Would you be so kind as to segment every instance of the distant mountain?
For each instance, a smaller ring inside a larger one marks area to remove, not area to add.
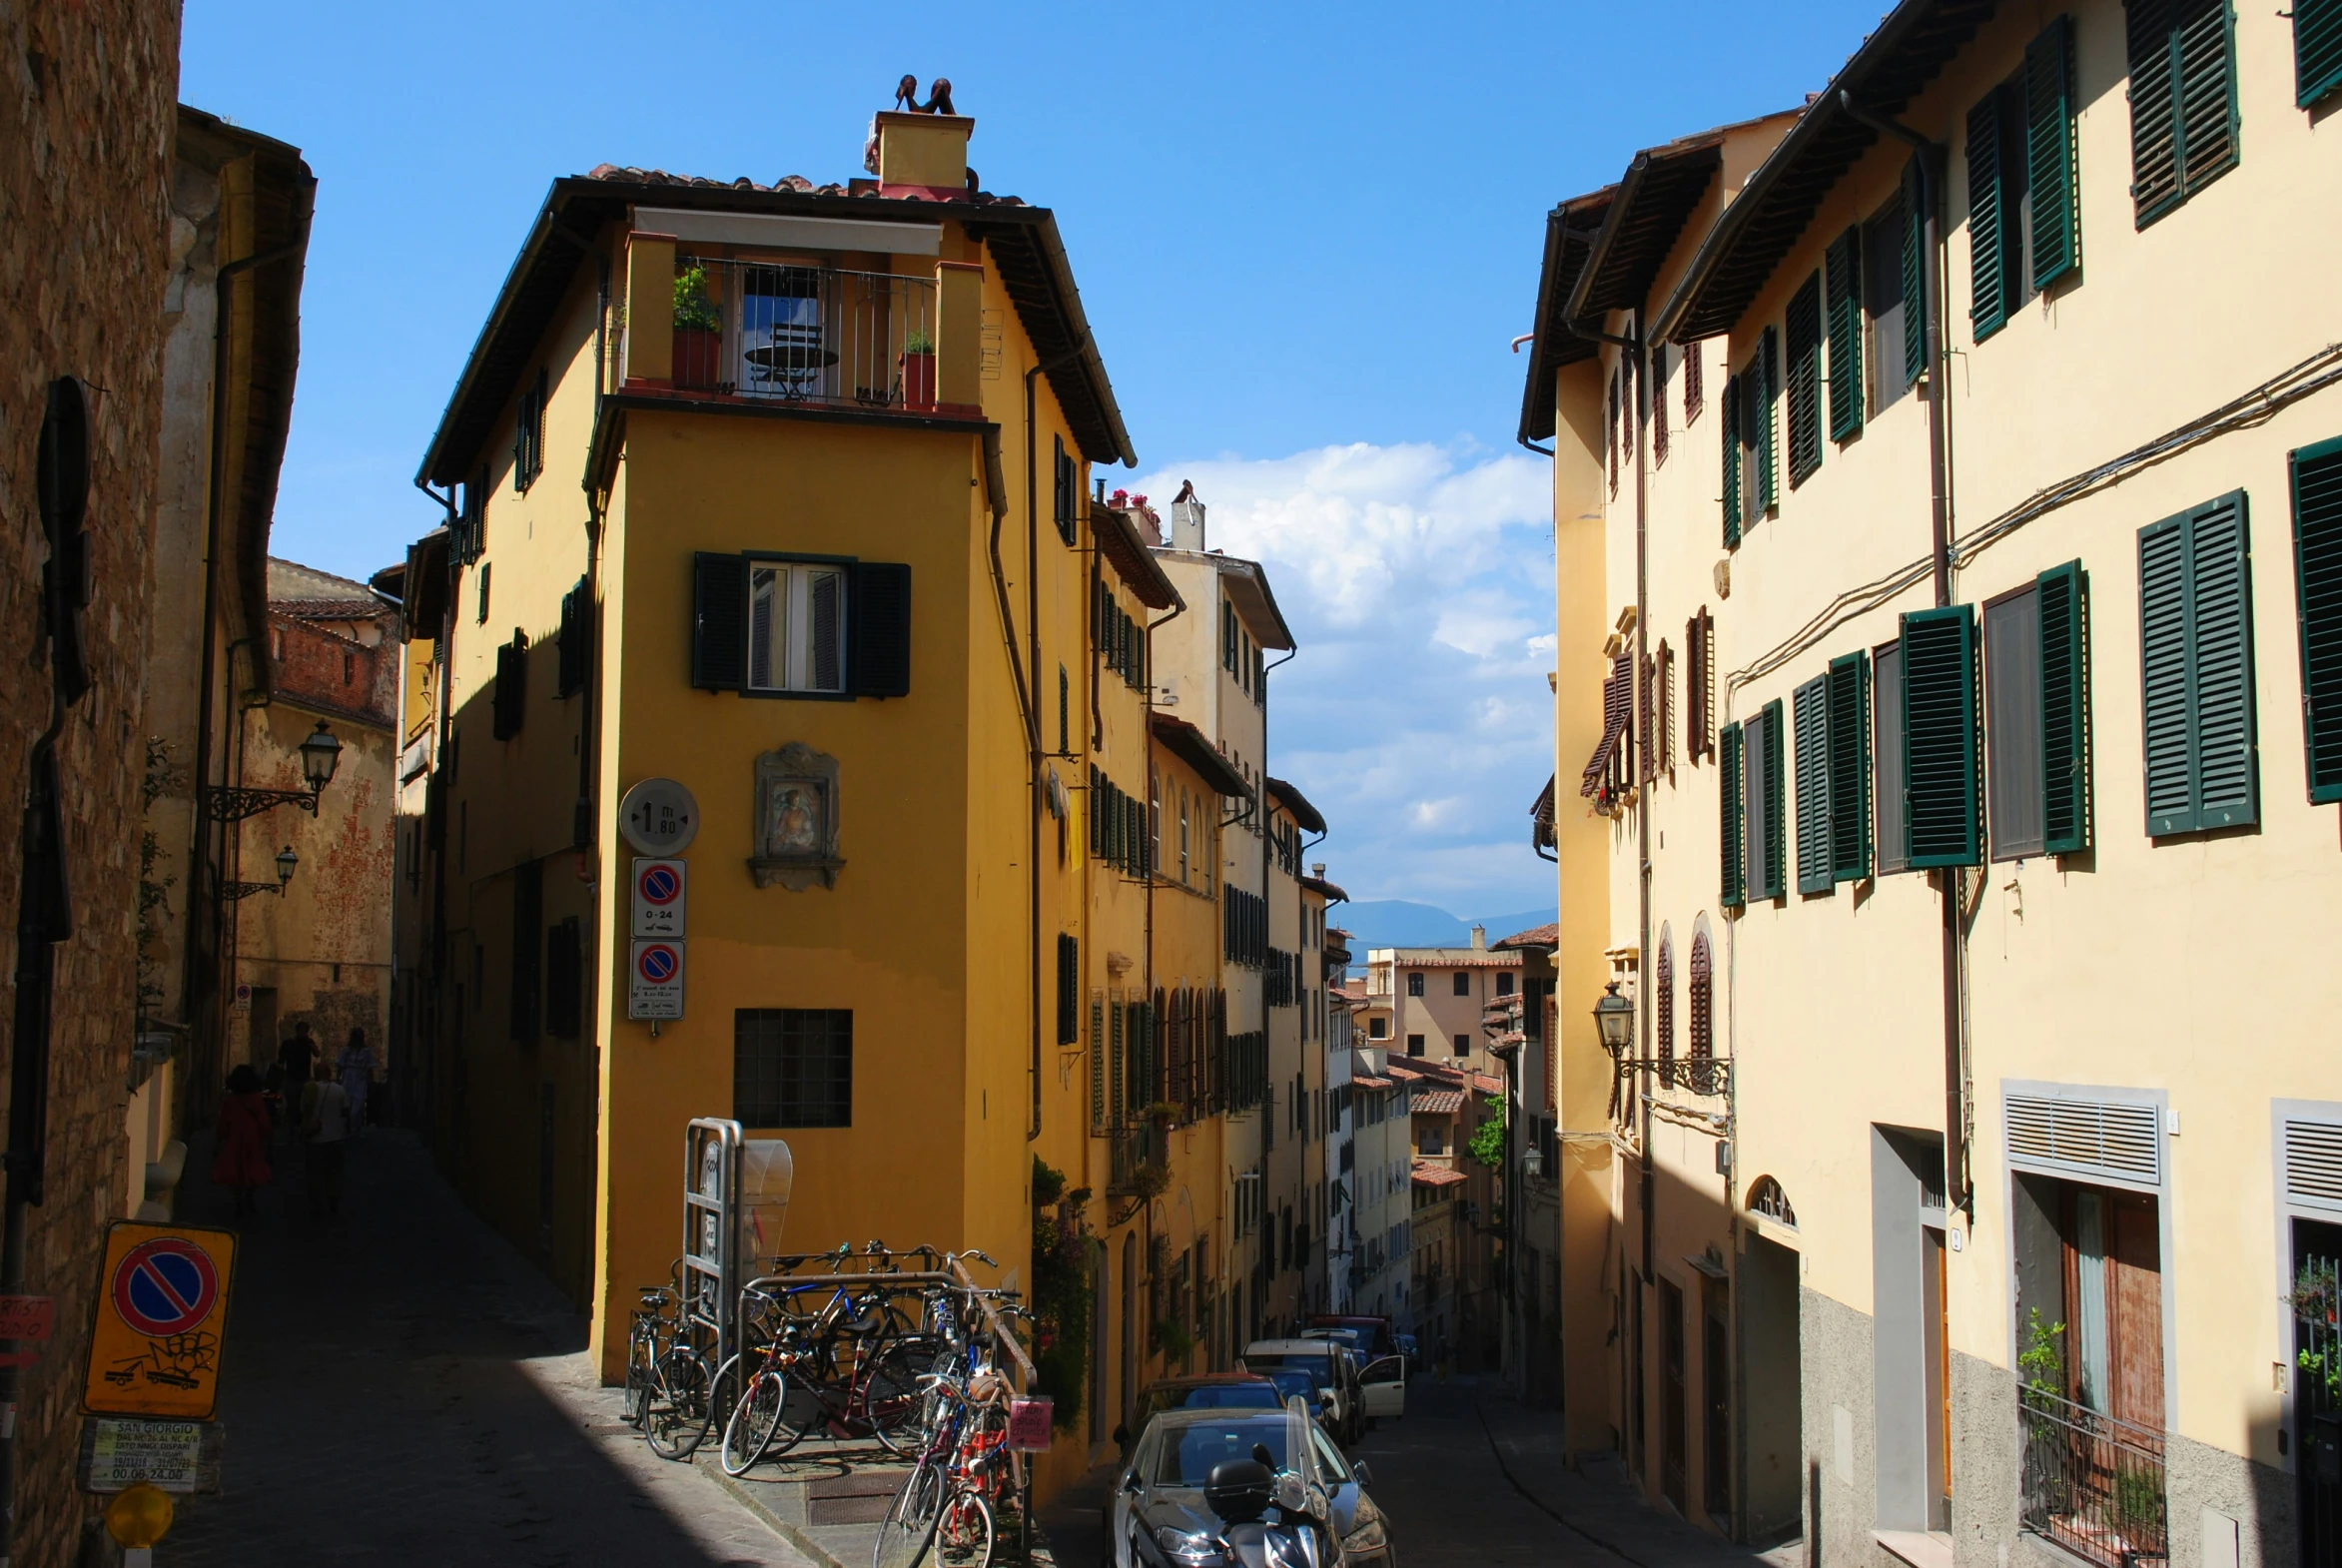
[[[1436,906],[1401,900],[1377,900],[1338,905],[1328,913],[1328,923],[1351,933],[1352,962],[1362,964],[1367,949],[1382,947],[1468,947],[1472,924],[1484,925],[1490,943],[1524,930],[1558,920],[1558,907],[1462,919]]]

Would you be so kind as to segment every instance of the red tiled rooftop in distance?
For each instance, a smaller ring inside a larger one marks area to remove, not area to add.
[[[928,194],[924,188],[902,187],[883,190],[875,180],[858,179],[844,185],[833,183],[819,185],[800,175],[783,176],[770,185],[761,185],[744,176],[729,181],[603,163],[588,171],[585,178],[605,181],[709,189],[730,189],[769,193],[785,193],[851,200],[864,199],[918,201],[944,200]],[[1024,199],[975,190],[948,199],[978,206],[1026,206]]]

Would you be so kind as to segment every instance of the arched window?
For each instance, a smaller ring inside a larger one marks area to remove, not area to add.
[[[1669,1081],[1675,1056],[1674,967],[1671,931],[1663,925],[1658,953],[1655,980],[1654,1017],[1659,1074],[1662,1084]]]
[[[1687,1076],[1689,1087],[1699,1093],[1714,1093],[1705,1065],[1713,1060],[1712,958],[1708,935],[1703,922],[1695,932],[1689,963],[1687,998],[1689,1012],[1688,1029],[1688,1058],[1693,1067]]]
[[[1779,1181],[1768,1175],[1761,1177],[1751,1185],[1747,1200],[1747,1208],[1752,1212],[1790,1228],[1797,1227],[1796,1213]]]

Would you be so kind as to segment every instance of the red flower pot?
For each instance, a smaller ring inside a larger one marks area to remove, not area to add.
[[[936,358],[933,352],[905,352],[899,360],[904,406],[912,409],[931,410],[936,406]]]
[[[714,389],[719,383],[720,333],[710,328],[679,328],[673,330],[671,384],[678,389]]]

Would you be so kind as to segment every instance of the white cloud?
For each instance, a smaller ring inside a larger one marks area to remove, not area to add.
[[[1459,914],[1540,907],[1553,901],[1553,878],[1528,847],[1526,810],[1552,770],[1547,672],[1554,654],[1548,467],[1542,458],[1419,442],[1377,446],[1359,442],[1255,461],[1230,457],[1168,466],[1128,485],[1163,507],[1185,479],[1207,505],[1210,546],[1263,562],[1301,652],[1271,683],[1271,770],[1297,784],[1325,814],[1333,833],[1321,853],[1333,878],[1357,898],[1410,897],[1443,904]]]

